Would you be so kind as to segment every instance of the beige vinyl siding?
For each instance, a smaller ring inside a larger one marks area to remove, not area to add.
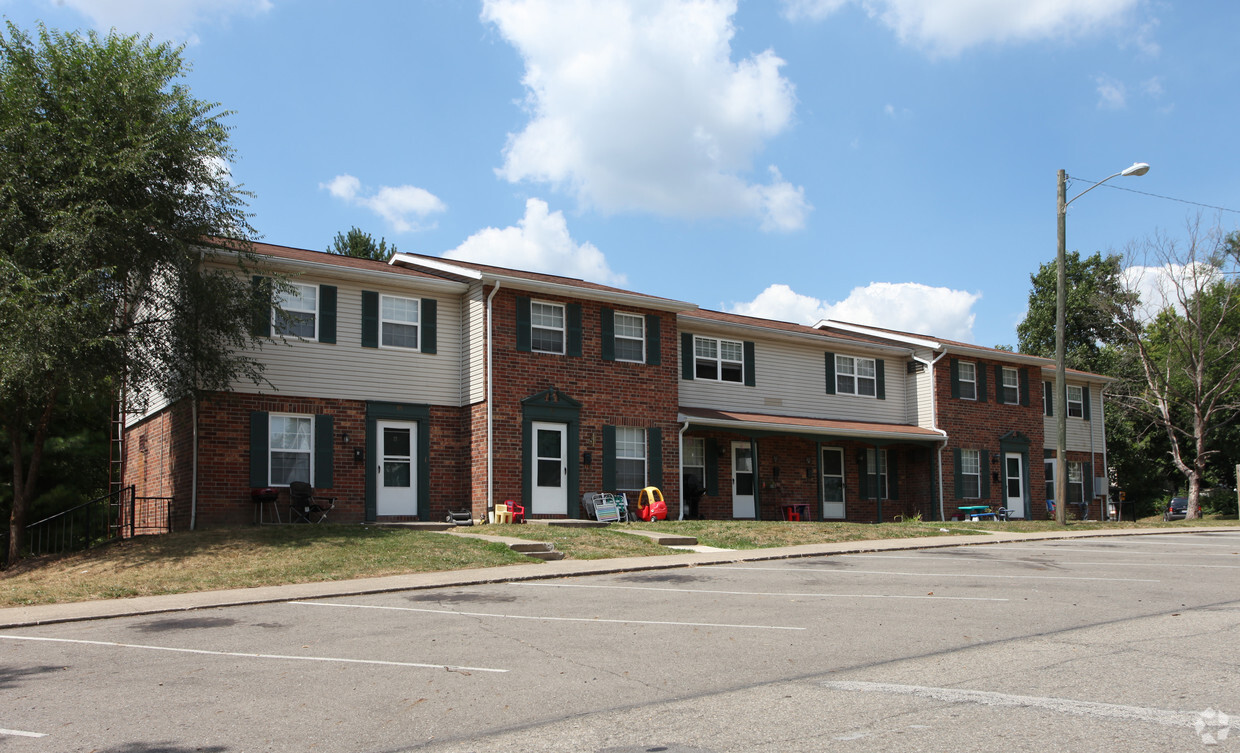
[[[1090,390],[1090,420],[1069,416],[1066,423],[1067,435],[1067,450],[1072,451],[1088,452],[1092,450],[1099,453],[1103,452],[1104,442],[1103,400],[1100,385],[1080,385]],[[1044,416],[1044,446],[1049,449],[1055,449],[1057,445],[1057,424],[1055,416]],[[1080,384],[1069,380],[1069,384]],[[1091,430],[1093,434],[1091,449]]]
[[[756,384],[753,388],[740,383],[679,379],[679,400],[683,406],[756,412],[769,414],[890,423],[907,423],[907,406],[905,356],[842,349],[832,345],[755,339],[751,333],[740,334],[723,331],[685,328],[697,335],[741,341],[755,341],[755,362]],[[824,352],[885,361],[885,399],[848,395],[828,395],[825,391]]]
[[[485,366],[486,350],[486,320],[485,301],[482,283],[473,283],[462,300],[463,316],[462,372],[464,376],[462,387],[464,404],[468,405],[486,400]]]
[[[460,406],[462,397],[461,305],[459,296],[420,290],[413,285],[370,284],[347,280],[321,279],[305,274],[295,280],[301,284],[335,284],[338,288],[336,345],[288,338],[286,345],[276,336],[264,343],[260,357],[266,365],[265,377],[272,383],[256,386],[247,380],[234,383],[233,390],[244,393],[276,393],[294,396],[388,401],[453,406]],[[425,354],[401,348],[362,348],[361,343],[361,290],[411,298],[433,298],[437,300],[437,354]]]
[[[922,349],[915,352],[915,357],[927,363],[920,364],[925,368],[920,372],[906,377],[911,383],[908,388],[909,400],[908,416],[919,426],[925,428],[935,428],[934,417],[933,393],[935,370],[943,367],[942,362],[934,365],[927,365],[935,358],[935,353],[929,350]]]

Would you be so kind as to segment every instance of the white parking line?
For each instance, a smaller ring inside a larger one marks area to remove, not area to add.
[[[1146,544],[1166,546],[1203,547],[1204,548],[1223,548],[1235,550],[1240,544],[1240,540],[1229,543],[1207,543],[1184,540],[1184,537],[1169,538],[1135,537],[1124,543],[1141,544]]]
[[[1062,560],[1058,559],[1048,565],[1097,566],[1121,566],[1126,567],[1137,566],[1167,568],[1168,564],[1161,562],[1086,562]],[[920,556],[904,555],[857,555],[843,555],[851,559],[860,558],[883,559],[900,559],[943,562],[950,562],[955,560],[929,555]],[[1174,567],[1222,569],[1240,569],[1240,565],[1205,565],[1176,563]],[[1041,564],[1025,560],[1010,560],[986,557],[975,561],[980,562],[1002,564]]]
[[[317,662],[327,662],[452,670],[500,673],[507,673],[506,669],[471,667],[452,665],[342,658],[232,652],[120,643],[116,642],[31,636],[0,635],[0,639],[26,641],[67,643],[74,644],[137,649],[203,655]]]
[[[1034,708],[1086,717],[1140,721],[1175,727],[1192,727],[1201,715],[1197,712],[1188,712],[1085,701],[1076,699],[1014,695],[1002,693],[961,689],[868,682],[828,681],[822,685],[835,690],[909,695],[954,703],[966,703],[989,706]]]
[[[812,597],[833,598],[907,599],[924,600],[952,600],[1002,602],[1009,600],[1002,598],[914,595],[864,594],[842,594],[815,592],[809,593],[757,592],[707,589],[694,589],[659,587],[543,583],[533,582],[519,582],[511,585],[530,587],[542,587],[655,591],[717,595],[762,596],[806,598]]]
[[[0,736],[16,736],[36,738],[46,737],[47,733],[41,733],[18,730],[6,729],[0,728]]]
[[[711,565],[710,570],[735,570],[777,572],[813,573],[827,575],[875,574],[926,577],[948,577],[998,579],[1064,580],[1085,581],[1134,582],[1158,583],[1162,581],[1154,579],[1111,578],[1072,576],[1007,575],[962,573],[940,573],[833,569],[827,570],[808,568],[778,567],[753,567],[717,566]]]
[[[996,546],[1001,546],[1003,551],[1034,551],[1045,552],[1049,550],[1065,550],[1073,552],[1083,552],[1107,554],[1125,556],[1133,556],[1134,552],[1121,549],[1115,549],[1054,546],[1047,545],[1039,546],[1032,546],[1003,544]],[[1235,558],[1237,554],[1230,552],[1193,552],[1189,553],[1159,552],[1156,555],[1169,557],[1174,556],[1187,556],[1200,557],[1207,556]],[[1154,556],[1154,552],[1145,553]]]
[[[515,615],[404,607],[334,603],[293,601],[288,604],[330,607],[397,611],[521,620],[627,624],[726,628],[770,630],[806,630],[806,627],[796,627],[763,625],[729,624],[621,619],[585,618]]]

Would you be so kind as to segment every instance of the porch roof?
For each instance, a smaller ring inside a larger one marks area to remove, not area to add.
[[[910,425],[834,420],[820,418],[751,413],[738,411],[688,407],[681,406],[679,410],[679,421],[687,423],[690,430],[700,429],[728,430],[747,435],[802,435],[808,438],[819,437],[825,439],[853,439],[884,444],[899,442],[929,443],[946,441],[946,434],[941,431]]]

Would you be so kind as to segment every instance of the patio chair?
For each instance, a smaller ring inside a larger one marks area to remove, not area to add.
[[[290,495],[290,521],[294,523],[321,523],[327,518],[328,512],[335,508],[336,498],[316,495],[310,484],[306,482],[295,481],[290,483],[289,489]]]

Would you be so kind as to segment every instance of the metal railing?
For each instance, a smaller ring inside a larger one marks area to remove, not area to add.
[[[97,545],[141,534],[172,532],[172,498],[136,497],[135,486],[131,485],[28,525],[26,529],[26,547],[30,555],[51,554],[82,550]]]

